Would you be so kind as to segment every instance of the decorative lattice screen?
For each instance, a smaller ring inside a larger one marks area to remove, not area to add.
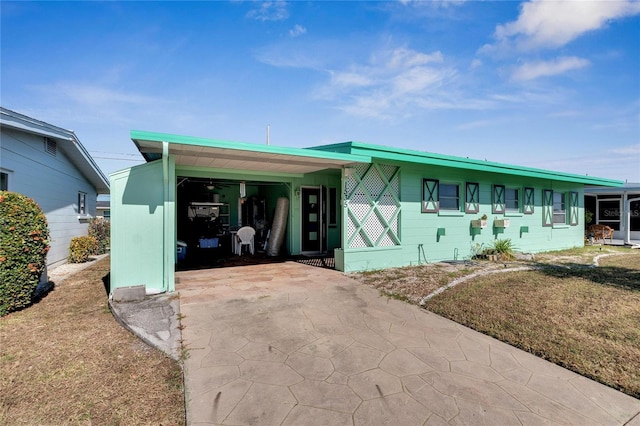
[[[400,215],[399,184],[399,167],[381,164],[359,164],[351,170],[351,175],[346,177],[344,199],[346,200],[347,248],[357,248],[400,245],[399,231]]]

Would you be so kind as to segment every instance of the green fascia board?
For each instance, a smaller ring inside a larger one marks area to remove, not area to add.
[[[319,146],[309,147],[308,149],[323,151],[328,152],[351,153],[352,147],[355,142],[342,142],[344,143],[339,143],[323,145]],[[370,146],[375,146],[374,144]]]
[[[277,154],[288,155],[293,156],[342,161],[354,163],[371,163],[371,158],[364,155],[356,155],[349,153],[342,153],[328,152],[305,148],[281,147],[270,145],[264,145],[242,142],[236,142],[196,137],[170,134],[132,130],[129,135],[140,151],[140,146],[137,141],[148,141],[161,143],[166,142],[173,144],[218,148],[225,149],[247,151],[258,153]]]
[[[541,179],[545,179],[590,185],[617,187],[623,185],[622,181],[546,170],[465,158],[420,151],[355,142],[347,142],[310,148],[323,151],[339,152],[365,156],[380,160],[404,162],[439,166],[521,176]]]
[[[170,134],[131,130],[131,138],[139,149],[138,141],[166,142],[185,145],[211,147],[235,150],[241,150],[258,153],[267,153],[352,162],[353,163],[371,163],[373,158],[380,160],[431,165],[520,176],[541,179],[545,179],[589,185],[616,187],[623,185],[623,181],[546,170],[499,163],[400,148],[369,144],[354,141],[304,148],[279,147],[271,145],[263,145],[241,142],[236,142]]]

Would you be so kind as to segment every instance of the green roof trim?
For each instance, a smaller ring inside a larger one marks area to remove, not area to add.
[[[341,143],[304,148],[286,147],[220,140],[171,134],[132,130],[130,134],[132,139],[145,158],[149,161],[158,158],[158,153],[145,153],[139,142],[145,141],[150,142],[177,144],[191,146],[207,147],[259,153],[274,154],[321,159],[334,160],[353,163],[371,163],[373,159],[385,161],[391,161],[438,166],[543,179],[597,186],[618,187],[623,185],[623,181],[533,168],[445,155],[428,152],[351,141]]]
[[[371,163],[371,157],[347,153],[328,152],[305,148],[280,147],[271,145],[262,145],[251,143],[220,140],[188,136],[132,130],[129,135],[140,151],[141,148],[137,141],[164,142],[185,145],[217,148],[244,151],[248,151],[257,153],[278,154],[312,158],[345,161],[356,163]]]
[[[413,150],[369,144],[358,142],[346,142],[336,144],[313,147],[309,149],[331,152],[347,153],[371,157],[377,159],[440,166],[487,172],[521,176],[542,179],[546,179],[590,185],[607,186],[617,187],[623,185],[623,181],[546,170],[466,158]]]

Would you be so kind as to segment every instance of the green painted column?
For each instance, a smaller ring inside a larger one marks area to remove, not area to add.
[[[177,239],[176,232],[176,213],[175,196],[176,188],[175,165],[175,159],[169,155],[169,144],[163,141],[163,152],[162,156],[163,170],[163,188],[164,192],[163,201],[163,240],[164,244],[163,257],[163,287],[164,291],[169,292],[175,291],[175,272],[176,250]]]

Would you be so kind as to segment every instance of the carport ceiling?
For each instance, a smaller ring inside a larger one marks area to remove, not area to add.
[[[152,161],[161,158],[162,152],[162,142],[168,142],[169,154],[175,156],[176,165],[185,166],[281,173],[304,174],[329,169],[339,168],[359,162],[370,162],[370,158],[355,155],[320,151],[300,148],[285,148],[272,146],[231,142],[162,134],[132,131],[132,139],[147,161]]]

